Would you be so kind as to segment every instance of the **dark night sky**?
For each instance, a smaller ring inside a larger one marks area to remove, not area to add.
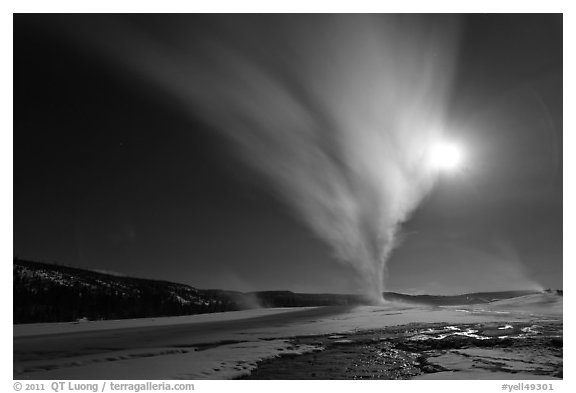
[[[316,238],[265,186],[262,179],[238,161],[229,144],[205,124],[184,113],[173,97],[78,41],[60,33],[50,16],[19,15],[14,16],[14,254],[22,257],[99,270],[186,283],[197,287],[247,290],[280,289],[311,292],[356,292],[361,284],[352,269],[336,262],[329,247]],[[389,261],[388,289],[416,292],[448,293],[526,287],[536,283],[545,287],[562,288],[562,15],[497,15],[482,14],[462,17],[456,76],[449,106],[450,130],[469,147],[468,168],[461,174],[442,178],[405,226],[405,239]],[[159,15],[153,22],[161,27],[166,21]],[[191,24],[202,19],[191,15]],[[102,28],[106,29],[106,17],[102,17]]]

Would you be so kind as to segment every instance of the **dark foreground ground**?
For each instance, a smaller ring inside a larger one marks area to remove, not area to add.
[[[314,351],[303,354],[288,354],[260,361],[250,375],[238,379],[445,379],[539,379],[562,378],[563,350],[562,324],[557,321],[540,321],[505,323],[484,323],[449,325],[445,323],[428,324],[418,323],[348,334],[298,337],[291,339],[293,346],[310,345],[316,347]]]

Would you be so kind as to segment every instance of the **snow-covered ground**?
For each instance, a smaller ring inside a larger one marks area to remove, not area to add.
[[[247,373],[255,367],[257,361],[283,353],[301,353],[315,348],[293,345],[286,339],[296,336],[351,332],[417,322],[425,323],[444,322],[452,324],[460,324],[493,321],[519,322],[537,319],[562,320],[562,297],[545,294],[541,294],[467,307],[431,307],[392,303],[382,306],[263,309],[178,317],[131,320],[19,325],[14,325],[14,379],[220,379],[236,377]]]

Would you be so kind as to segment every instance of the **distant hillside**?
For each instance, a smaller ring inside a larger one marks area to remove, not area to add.
[[[357,305],[366,303],[362,296],[341,294],[306,294],[287,291],[268,291],[244,293],[235,291],[198,289],[184,284],[114,275],[57,265],[15,259],[13,265],[13,291],[14,295],[13,312],[14,323],[59,322],[82,320],[120,319],[185,315],[239,310],[260,307],[291,307]],[[512,291],[477,293],[453,296],[409,295],[389,292],[383,293],[386,300],[432,305],[457,305],[485,303],[532,294],[536,291]]]
[[[13,290],[14,296],[13,313],[14,323],[72,321],[84,318],[91,320],[137,318],[184,315],[244,309],[249,307],[231,299],[234,292],[212,291],[202,291],[187,285],[161,281],[118,276],[69,267],[14,259],[13,267]]]
[[[440,306],[461,305],[482,304],[496,301],[539,293],[539,291],[531,290],[527,290],[523,291],[512,291],[490,292],[484,292],[445,296],[439,295],[411,295],[388,292],[383,293],[385,300],[392,301],[397,301],[420,304]]]

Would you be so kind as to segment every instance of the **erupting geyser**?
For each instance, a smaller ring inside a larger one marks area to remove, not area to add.
[[[83,31],[81,38],[99,47],[102,52],[179,100],[182,109],[209,124],[236,145],[242,158],[258,171],[315,233],[332,247],[339,261],[352,265],[365,280],[367,294],[373,302],[382,302],[386,260],[396,245],[399,227],[409,216],[432,186],[436,175],[426,158],[429,146],[441,138],[447,97],[452,79],[457,29],[455,17],[444,15],[161,15],[171,23],[154,24],[153,16],[110,17],[105,30],[91,24],[91,19],[74,18],[74,31]],[[436,162],[440,166],[455,165],[456,157],[448,150],[442,155],[452,162]]]

